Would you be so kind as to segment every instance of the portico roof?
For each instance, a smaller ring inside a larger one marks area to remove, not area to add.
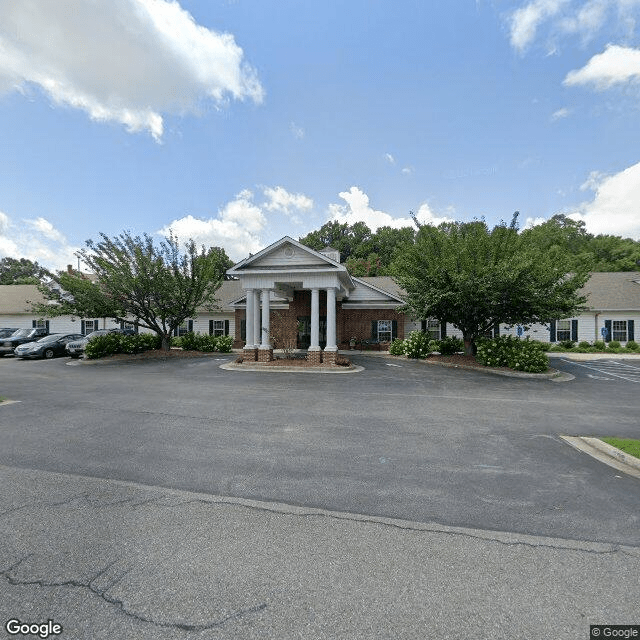
[[[243,288],[276,288],[282,284],[307,289],[312,288],[335,287],[345,295],[356,286],[344,265],[321,252],[312,249],[287,236],[281,239],[257,253],[243,260],[227,271],[228,275],[240,279]]]

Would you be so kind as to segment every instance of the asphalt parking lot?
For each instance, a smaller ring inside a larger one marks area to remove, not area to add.
[[[576,379],[566,383],[496,376],[381,357],[355,357],[363,372],[344,375],[237,372],[219,369],[232,355],[191,360],[91,365],[58,359],[49,361],[0,360],[0,394],[16,402],[0,406],[0,619],[62,624],[62,639],[201,640],[271,638],[407,638],[589,638],[589,624],[637,624],[640,482],[566,445],[558,435],[637,435],[638,395],[635,382],[594,377],[591,369],[566,363]]]
[[[613,435],[637,438],[640,397],[632,376],[616,377],[600,362],[598,371],[582,363],[553,362],[577,377],[569,383],[500,377],[478,372],[427,366],[423,363],[364,356],[354,358],[366,370],[346,376],[225,371],[218,368],[230,355],[192,360],[85,366],[62,358],[47,362],[0,360],[2,394],[21,402],[2,407],[3,444],[0,464],[138,482],[148,485],[425,522],[606,542],[640,545],[640,483],[563,444],[559,435]]]

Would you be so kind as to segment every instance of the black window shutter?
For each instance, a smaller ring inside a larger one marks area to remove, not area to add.
[[[210,319],[209,322],[209,335],[213,335],[214,327],[214,320]]]
[[[49,320],[46,320],[45,323],[46,332],[48,333],[49,331],[49,327],[50,323]]]
[[[377,340],[378,338],[378,321],[374,320],[372,321],[371,322],[371,340]]]
[[[557,321],[553,320],[549,322],[549,330],[550,334],[549,339],[550,342],[556,342],[556,322]]]
[[[446,322],[441,322],[440,329],[440,339],[442,339],[446,338],[447,334],[446,326]]]
[[[189,320],[188,323],[188,330],[189,332],[193,332],[193,320]]]
[[[427,320],[422,320],[421,323],[421,331],[426,333],[427,331]]]
[[[230,323],[228,319],[224,321],[224,335],[227,336],[229,335]]]
[[[579,341],[578,340],[578,320],[574,318],[571,322],[571,340],[575,342]]]
[[[396,339],[397,337],[398,331],[398,324],[397,320],[392,320],[392,340]]]
[[[177,326],[176,328],[175,328],[173,333],[174,337],[177,337],[179,334],[179,330]]]
[[[94,319],[94,330],[98,330],[99,328],[99,319],[95,318],[97,319]]]
[[[635,342],[634,331],[634,320],[628,320],[627,323],[628,337],[627,335],[628,341],[634,340]]]
[[[37,326],[37,322],[38,321],[34,320],[32,322],[32,328],[36,328]]]
[[[607,331],[607,334],[604,341],[608,342],[612,340],[612,321],[610,320],[605,320],[604,324]]]
[[[86,335],[86,326],[85,320],[81,320],[81,333],[84,335]]]
[[[241,322],[241,339],[242,341],[246,341],[246,319],[242,319]]]
[[[499,324],[497,324],[494,326],[493,333],[493,337],[496,338],[500,336],[500,328]]]

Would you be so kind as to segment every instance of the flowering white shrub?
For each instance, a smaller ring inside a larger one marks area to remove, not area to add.
[[[541,350],[539,345],[532,341],[519,339],[512,336],[502,336],[497,338],[489,339],[483,338],[476,341],[477,350],[476,359],[482,365],[496,367],[505,366],[516,370],[537,373],[547,371],[549,363],[548,356]]]
[[[433,345],[434,341],[430,339],[429,335],[422,331],[412,331],[404,342],[404,352],[408,358],[414,359],[421,358],[425,358],[434,350]]]

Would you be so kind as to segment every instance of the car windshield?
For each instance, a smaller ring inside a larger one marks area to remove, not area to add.
[[[34,329],[20,329],[13,333],[11,337],[28,337]]]
[[[111,331],[104,329],[102,330],[97,330],[90,333],[85,336],[85,338],[89,339],[96,336],[105,335],[109,333]]]
[[[53,342],[59,339],[64,336],[61,334],[54,334],[41,338],[36,342],[41,343]]]

